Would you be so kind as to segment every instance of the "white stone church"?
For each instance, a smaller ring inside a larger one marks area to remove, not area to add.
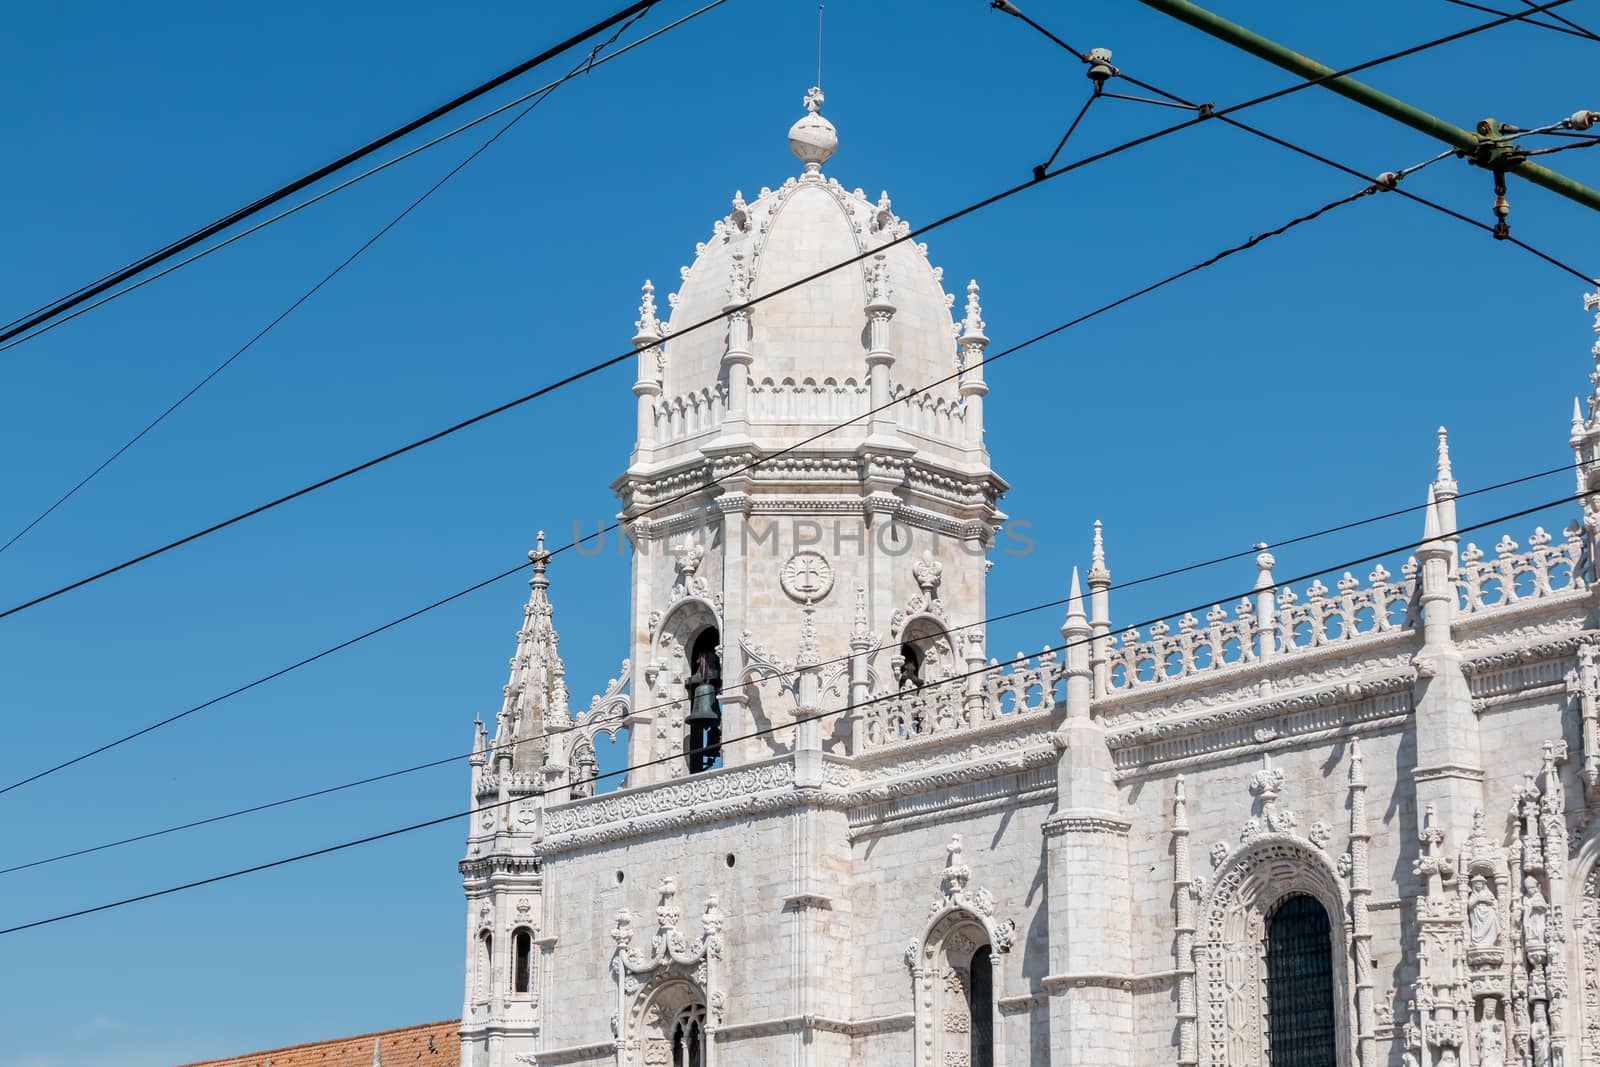
[[[552,624],[558,563],[535,551],[531,597],[494,732],[479,724],[471,790],[478,806],[461,866],[467,902],[461,1064],[703,1067],[758,1064],[908,1067],[1600,1066],[1600,672],[1592,559],[1600,505],[1562,532],[1492,531],[1479,547],[1457,535],[1456,494],[1444,433],[1418,534],[1434,538],[1403,566],[1293,589],[1275,583],[1271,554],[1258,555],[1253,596],[1141,629],[1118,629],[1101,531],[1050,653],[990,670],[985,584],[1007,484],[992,468],[983,435],[985,329],[975,283],[959,311],[928,255],[890,205],[823,174],[838,141],[814,91],[789,137],[803,172],[732,206],[695,252],[662,323],[648,282],[635,332],[637,445],[615,488],[633,555],[630,641],[616,680],[574,715]],[[1571,428],[1580,492],[1600,488],[1600,371]],[[630,769],[618,789],[596,793],[594,740],[626,731]],[[799,278],[866,252],[860,262],[788,290]]]

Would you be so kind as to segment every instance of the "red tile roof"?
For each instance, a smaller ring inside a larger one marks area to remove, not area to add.
[[[459,1067],[460,1039],[458,1035],[459,1019],[395,1029],[190,1064],[182,1067],[341,1067],[372,1067],[375,1044],[380,1049],[382,1067]]]

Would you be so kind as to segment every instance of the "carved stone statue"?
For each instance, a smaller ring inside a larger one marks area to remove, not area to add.
[[[1485,1019],[1478,1024],[1478,1067],[1505,1067],[1504,1042],[1498,1023],[1490,1019]]]
[[[1475,948],[1494,947],[1499,941],[1500,925],[1497,902],[1485,876],[1481,874],[1473,874],[1469,881],[1468,911],[1471,946]]]
[[[1544,946],[1546,939],[1548,904],[1539,886],[1537,878],[1529,874],[1524,880],[1523,921],[1525,943],[1530,946]]]

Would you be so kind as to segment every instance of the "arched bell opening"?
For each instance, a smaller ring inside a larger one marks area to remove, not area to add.
[[[708,627],[699,633],[691,646],[689,658],[690,673],[685,683],[690,710],[685,722],[684,752],[688,771],[692,774],[703,772],[720,764],[721,750],[721,712],[718,694],[721,688],[721,665],[718,653],[720,634],[716,627]]]
[[[924,613],[907,620],[898,635],[900,646],[892,661],[896,687],[901,690],[914,689],[953,676],[960,669],[956,659],[954,642],[941,621]]]
[[[897,663],[897,678],[898,686],[901,690],[919,688],[923,683],[922,671],[923,661],[922,654],[914,644],[909,642],[902,645]]]

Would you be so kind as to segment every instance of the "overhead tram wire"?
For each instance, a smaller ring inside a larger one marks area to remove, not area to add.
[[[0,546],[0,555],[5,552],[168,418],[233,363],[263,339],[326,285],[355,262],[370,248],[548,98],[558,87],[592,69],[599,52],[612,44],[648,12],[642,11],[631,19],[619,25],[610,37],[599,44],[565,76],[547,87],[381,227],[344,259],[162,411]]]
[[[1563,25],[1531,19],[1523,19],[1526,25],[1542,28],[1575,37],[1596,40],[1596,36],[1584,30],[1571,28],[1574,24]],[[1446,0],[1446,2],[1465,8],[1485,13],[1500,15],[1510,14],[1503,10],[1466,0]],[[1552,18],[1558,17],[1552,14]]]
[[[747,310],[765,301],[857,263],[892,246],[926,234],[1063,175],[1188,128],[1227,112],[1234,112],[1297,92],[1328,80],[1414,54],[1572,1],[1551,0],[1528,13],[1498,19],[1310,80],[1306,80],[1218,111],[1209,112],[1089,155],[977,201],[843,261],[809,274],[740,305]],[[583,368],[533,391],[469,417],[433,433],[197,531],[1,611],[1,620],[93,583],[276,508],[376,466],[433,443],[637,356],[635,348]],[[1510,241],[1577,277],[1585,277],[1581,272],[1514,238]],[[676,337],[722,322],[728,310],[673,331]],[[1483,225],[1460,214],[1407,193],[1402,193],[1476,226]],[[1358,171],[1335,164],[1347,172],[1367,178]]]
[[[114,290],[49,321],[32,332],[0,344],[0,353],[27,342],[107,303],[151,283],[332,196],[405,160],[456,137],[499,115],[548,92],[575,77],[569,74],[512,99],[430,140],[403,151],[364,171],[198,251],[152,274],[146,274],[122,288]],[[587,73],[724,4],[730,0],[711,0],[703,6],[658,29],[607,54],[587,61],[580,73]]]
[[[2,876],[198,828],[461,762],[475,753],[466,751],[285,797],[186,822],[2,868]],[[1270,542],[1275,550],[1424,510],[1429,506],[1424,502]],[[1259,545],[1246,549],[1108,585],[1107,591],[1119,591],[1252,556],[1260,551]],[[953,632],[983,627],[1070,604],[1074,598],[1069,596],[1014,609],[971,623],[950,625],[947,629]],[[1457,494],[1457,501],[1577,469],[1574,462]],[[800,672],[798,668],[762,676],[747,683],[726,685],[713,693],[723,697],[750,684],[763,685],[789,678]],[[491,743],[484,752],[488,757],[520,746],[532,737]],[[821,669],[850,660],[854,653],[823,660],[804,669]],[[576,726],[544,731],[542,738],[573,732]],[[639,713],[661,710],[677,701],[639,708]]]
[[[649,9],[659,0],[638,0],[515,66],[369,142],[198,229],[0,327],[0,342],[8,341],[216,235],[419,130],[501,86],[549,62],[553,58]]]
[[[776,452],[685,489],[645,509],[633,518],[642,517],[705,491],[726,480],[809,445],[836,430],[853,424],[958,377],[967,370],[995,362],[1215,264],[1227,257],[1258,245],[1261,241],[1317,217],[1338,206],[1367,196],[1377,188],[1372,186],[1224,250],[1196,264],[984,358],[973,365],[950,374],[838,424],[833,424]],[[528,564],[520,563],[449,595],[215,697],[53,765],[0,788],[0,795],[68,768],[304,667],[527,569]],[[619,528],[621,522],[615,522],[543,554],[546,561]]]
[[[1381,59],[1344,69],[1220,109],[1199,104],[1118,70],[1115,75],[1128,83],[1197,111],[1199,116],[1188,124],[1211,118],[1352,176],[1375,182],[1390,177],[1385,187],[1405,198],[1493,235],[1495,227],[1398,186],[1399,178],[1455,154],[1454,150],[1445,151],[1415,166],[1377,178],[1309,149],[1234,118],[1233,113],[1278,98],[1291,92],[1345,76],[1370,67],[1389,58],[1412,54],[1419,49],[1414,47]],[[991,0],[991,7],[1016,17],[1086,65],[1091,62],[1087,54],[1080,52],[1056,34],[1005,0]],[[1506,235],[1499,239],[1520,248],[1560,270],[1591,285],[1596,284],[1596,278],[1514,236]],[[1529,15],[1568,1],[1557,0],[1519,15],[1507,16],[1502,22],[1524,19]],[[1481,26],[1447,38],[1453,40],[1486,27]]]
[[[0,936],[10,935],[255,874],[458,821],[532,797],[544,797],[554,790],[543,788],[521,796],[493,802],[281,858],[168,887],[3,928]],[[1454,532],[1407,543],[1275,581],[1274,587],[1290,586],[1332,572],[1344,570],[1483,529],[1600,494],[1599,489],[1560,498],[1459,528]],[[720,742],[723,746],[758,738],[901,698],[900,692],[889,692],[846,707],[796,717],[793,721],[761,728]],[[1207,610],[1210,605],[1260,593],[1254,585],[1130,624],[1137,630],[1168,618]],[[574,784],[591,784],[639,770],[676,761],[707,749],[694,750],[650,759],[564,785],[563,790]],[[948,685],[1032,661],[1031,654],[961,672],[939,680],[939,684]],[[1041,654],[1055,654],[1094,643],[1096,636],[1046,647]]]
[[[1565,16],[1558,13],[1551,12],[1550,17],[1560,23],[1581,35],[1593,41],[1600,41],[1599,35]],[[1534,6],[1534,0],[1519,0],[1526,6],[1530,7]]]

